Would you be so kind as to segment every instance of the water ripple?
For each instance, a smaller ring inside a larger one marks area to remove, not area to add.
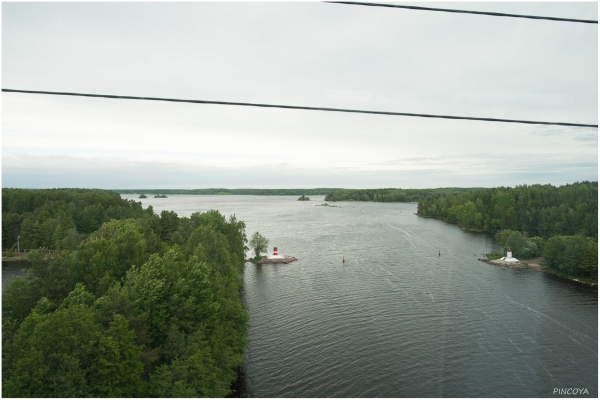
[[[340,203],[338,208],[313,207],[324,199],[316,195],[313,202],[296,202],[296,197],[274,196],[170,196],[166,203],[144,198],[144,204],[152,204],[155,210],[172,209],[182,215],[213,208],[227,215],[234,213],[247,224],[247,233],[259,231],[284,253],[297,257],[299,261],[286,265],[246,265],[244,279],[246,303],[251,314],[249,336],[251,343],[247,353],[247,376],[251,392],[257,397],[551,397],[553,388],[586,387],[592,397],[598,396],[598,301],[597,290],[534,271],[522,271],[500,268],[477,261],[478,255],[496,250],[490,237],[469,233],[442,221],[415,217],[416,204]]]

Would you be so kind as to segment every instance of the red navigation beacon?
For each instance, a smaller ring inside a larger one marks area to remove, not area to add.
[[[278,255],[278,248],[276,247],[274,247],[273,251],[273,255]]]

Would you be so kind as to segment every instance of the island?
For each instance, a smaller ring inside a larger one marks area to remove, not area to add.
[[[167,198],[167,196],[163,194],[158,194],[154,195],[154,198]]]
[[[267,256],[262,256],[261,260],[256,261],[250,260],[245,260],[247,261],[251,261],[255,263],[260,265],[265,264],[278,264],[280,263],[287,264],[297,260],[297,258],[290,256],[283,256],[279,258],[271,258]]]
[[[141,199],[147,198],[148,197],[144,194],[142,194],[138,197]]]
[[[121,194],[141,192],[147,193],[152,195],[161,193],[166,194],[210,195],[220,195],[224,194],[237,195],[249,195],[272,196],[287,196],[310,195],[326,195],[332,192],[344,190],[340,188],[324,188],[302,189],[236,189],[216,188],[194,189],[184,189],[146,188],[122,189],[111,189]]]
[[[298,201],[310,201],[310,198],[307,196],[303,195],[296,200]]]

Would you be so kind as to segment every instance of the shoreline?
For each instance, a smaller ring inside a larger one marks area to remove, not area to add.
[[[544,257],[537,257],[532,259],[521,260],[517,263],[508,263],[498,260],[477,259],[488,264],[507,268],[528,269],[547,273],[564,279],[591,286],[597,287],[598,283],[584,281],[574,277],[562,275],[548,269],[549,268],[540,264]],[[486,234],[490,233],[483,230],[478,230],[466,228],[457,223],[451,222],[441,217],[420,215],[416,211],[414,215],[424,218],[431,218],[441,220],[447,223],[458,227],[462,230],[466,232]],[[527,265],[523,264],[527,263]]]
[[[543,257],[538,257],[533,259],[521,260],[519,262],[511,263],[505,262],[501,260],[497,260],[479,259],[478,260],[487,264],[501,267],[506,268],[522,269],[533,270],[545,273],[562,278],[568,280],[587,285],[597,287],[598,283],[584,281],[577,278],[561,275],[550,270],[545,266],[541,264]]]
[[[261,260],[257,261],[258,262],[253,261],[250,259],[246,259],[245,262],[251,262],[255,264],[261,265],[266,264],[281,264],[279,263],[287,264],[292,262],[297,261],[297,258],[291,256],[287,256],[287,255],[282,258],[274,259],[270,259],[266,256],[262,256]]]
[[[481,229],[480,230],[476,229],[467,228],[457,223],[449,221],[443,217],[431,216],[422,215],[416,212],[413,214],[422,218],[429,218],[441,220],[447,223],[458,227],[462,230],[466,232],[476,233],[491,234],[488,231]]]

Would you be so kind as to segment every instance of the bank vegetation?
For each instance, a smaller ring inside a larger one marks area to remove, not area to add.
[[[2,294],[2,393],[4,397],[223,397],[231,393],[231,385],[244,361],[248,315],[240,299],[246,242],[245,224],[232,216],[228,220],[216,210],[179,217],[172,211],[164,211],[158,216],[150,206],[144,210],[139,202],[122,200],[117,193],[99,190],[38,190],[4,189],[2,194],[3,220],[3,246],[11,246],[19,235],[22,247],[33,249],[28,254],[31,267],[25,277],[14,278]]]
[[[385,202],[408,202],[431,201],[444,196],[466,193],[477,189],[473,188],[449,188],[427,189],[400,189],[389,188],[385,189],[351,189],[337,190],[327,194],[324,200],[333,202],[338,201],[362,201]]]
[[[524,185],[513,188],[503,187],[477,190],[466,193],[443,196],[434,200],[423,200],[418,203],[418,215],[439,218],[459,225],[467,230],[494,234],[498,244],[506,249],[511,248],[515,257],[529,258],[543,255],[546,263],[551,272],[592,282],[597,282],[598,272],[598,183],[585,181],[556,187],[552,185]]]

